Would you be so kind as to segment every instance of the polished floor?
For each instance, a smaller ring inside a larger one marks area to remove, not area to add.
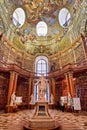
[[[72,113],[68,112],[63,112],[55,110],[51,110],[49,111],[52,116],[53,117],[58,121],[60,125],[60,129],[58,130],[87,130],[87,112],[81,112],[77,113],[73,112]],[[19,111],[14,113],[6,113],[0,112],[0,130],[23,130],[23,126],[24,126],[27,121],[28,123],[28,121],[32,116],[34,112],[33,110],[21,110],[23,111]]]

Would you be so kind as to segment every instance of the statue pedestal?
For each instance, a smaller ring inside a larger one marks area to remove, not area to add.
[[[42,118],[44,119],[40,118],[42,119],[38,118],[40,119],[30,119],[29,124],[29,125],[28,129],[33,130],[42,130],[40,129],[44,130],[42,129],[46,130],[48,129],[49,130],[55,128],[55,120],[54,119]]]
[[[47,130],[52,130],[53,128],[53,130],[59,127],[59,123],[56,127],[55,124],[55,119],[51,117],[51,114],[50,116],[48,109],[49,111],[48,106],[48,102],[46,101],[38,101],[36,104],[35,112],[32,118],[30,120],[29,118],[29,123],[24,126],[24,128],[27,128],[29,130],[42,130],[40,129]]]
[[[33,119],[36,118],[51,118],[51,117],[48,110],[48,102],[46,101],[38,101],[36,104],[36,108],[34,109],[36,109],[34,114]]]

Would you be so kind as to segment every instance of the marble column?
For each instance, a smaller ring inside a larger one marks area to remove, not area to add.
[[[66,73],[65,76],[67,88],[67,96],[70,92],[71,94],[70,87],[69,80],[68,73]]]
[[[73,72],[71,71],[68,72],[64,75],[66,75],[67,87],[67,95],[69,92],[72,98],[75,97],[74,82],[73,79]]]
[[[14,83],[13,92],[11,93],[16,92],[17,83],[18,77],[18,73],[15,72],[15,78]]]
[[[11,105],[10,107],[11,97],[14,91],[15,92],[16,92],[16,88],[17,84],[18,74],[16,72],[12,71],[10,73],[9,88],[8,91],[8,96],[6,108],[6,112],[13,112],[13,109]]]
[[[76,97],[75,96],[75,91],[73,78],[73,72],[69,72],[69,80],[71,93],[72,98]]]
[[[13,91],[15,78],[15,72],[13,71],[11,71],[10,74],[9,86],[8,95],[7,105],[10,105],[11,96]]]

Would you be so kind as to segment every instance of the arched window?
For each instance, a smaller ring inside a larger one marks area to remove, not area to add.
[[[36,25],[36,31],[38,36],[46,36],[47,35],[48,27],[47,29],[47,24],[45,22],[41,21]]]
[[[35,72],[37,76],[41,76],[42,75],[46,76],[48,72],[48,58],[45,56],[38,56],[37,58],[36,56],[35,65]]]

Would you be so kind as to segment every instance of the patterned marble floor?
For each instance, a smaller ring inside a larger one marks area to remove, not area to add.
[[[60,125],[60,129],[58,130],[87,130],[87,112],[71,113],[67,112],[63,112],[55,110],[51,110],[49,111],[54,119],[58,121]],[[23,130],[23,127],[26,121],[28,121],[32,116],[34,112],[33,110],[21,110],[23,111],[19,111],[14,113],[0,113],[0,130]]]

